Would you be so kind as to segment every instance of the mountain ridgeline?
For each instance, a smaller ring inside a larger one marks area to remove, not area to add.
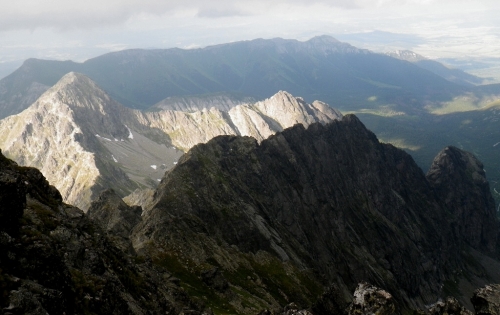
[[[407,50],[399,50],[395,51],[386,53],[388,56],[399,59],[411,62],[418,66],[444,78],[449,81],[460,85],[469,87],[480,84],[485,80],[478,77],[470,74],[458,69],[449,68],[441,63],[424,57],[411,51]]]
[[[445,148],[436,158],[426,177],[409,155],[389,144],[383,144],[352,114],[326,124],[313,123],[307,129],[299,123],[260,142],[245,136],[218,136],[204,144],[196,145],[180,158],[177,165],[166,173],[145,209],[127,206],[113,191],[106,191],[91,205],[87,215],[74,207],[62,203],[62,197],[37,170],[19,166],[0,155],[0,275],[0,304],[6,311],[20,313],[48,312],[52,313],[141,314],[147,311],[199,314],[203,312],[253,314],[265,309],[277,312],[292,301],[316,314],[345,313],[359,282],[368,281],[392,293],[398,313],[414,310],[435,302],[444,295],[453,294],[464,302],[471,289],[484,285],[484,281],[500,282],[495,270],[499,268],[498,224],[482,164],[472,155],[453,147]]]
[[[69,73],[47,91],[34,104],[21,113],[0,120],[0,147],[7,156],[26,166],[37,167],[62,193],[64,201],[85,209],[103,189],[112,188],[123,197],[138,188],[154,188],[168,168],[173,167],[182,153],[198,143],[203,143],[218,135],[244,135],[251,136],[261,141],[276,132],[299,123],[306,125],[316,122],[326,123],[343,115],[323,102],[316,101],[309,104],[302,99],[282,91],[263,101],[235,105],[226,110],[201,106],[200,110],[192,111],[193,107],[180,106],[189,111],[163,110],[145,112],[128,108],[118,103],[86,76],[76,73]],[[194,102],[194,110],[203,101]]]
[[[281,90],[302,98],[307,103],[320,100],[344,112],[356,113],[365,124],[383,140],[410,151],[421,168],[427,169],[436,153],[444,146],[453,145],[474,153],[480,157],[489,173],[493,194],[499,203],[500,175],[496,142],[500,141],[495,123],[482,123],[484,109],[499,105],[500,85],[474,86],[481,83],[481,79],[407,51],[399,51],[389,56],[354,47],[328,36],[319,36],[303,42],[284,39],[258,39],[187,50],[183,49],[131,50],[110,53],[90,59],[82,63],[29,59],[16,71],[0,81],[0,118],[20,113],[27,108],[69,72],[82,73],[92,80],[112,98],[126,107],[149,111],[138,124],[148,133],[146,150],[135,145],[131,149],[134,153],[148,151],[147,156],[140,154],[125,158],[127,166],[125,173],[132,177],[132,184],[117,180],[120,185],[116,189],[122,195],[134,188],[154,186],[165,170],[172,166],[181,153],[165,149],[174,146],[185,152],[196,143],[208,141],[212,136],[205,136],[206,126],[191,129],[196,135],[191,138],[181,130],[169,127],[168,133],[174,143],[164,139],[161,123],[157,123],[157,119],[172,119],[192,126],[210,116],[223,124],[213,124],[218,131],[211,135],[239,134],[226,114],[212,113],[163,117],[156,112],[171,110],[192,114],[212,107],[224,113],[239,105],[253,104],[258,100],[268,99]],[[122,163],[116,156],[123,148],[112,149],[106,158],[114,161],[112,156]],[[281,121],[272,117],[264,122],[274,131],[273,121]],[[184,141],[175,145],[175,138],[194,139],[199,142]],[[136,165],[140,159],[150,164]],[[166,148],[158,147],[157,142],[163,142]],[[156,165],[155,171],[151,172],[149,165]]]
[[[68,72],[78,72],[87,75],[119,102],[130,108],[147,109],[169,97],[177,97],[215,93],[236,93],[244,97],[266,99],[281,89],[303,97],[307,101],[320,100],[336,106],[341,105],[345,108],[364,105],[369,97],[376,96],[381,104],[397,104],[398,110],[409,111],[421,110],[427,101],[442,101],[464,92],[464,88],[416,65],[384,55],[357,48],[328,36],[319,36],[304,42],[277,38],[268,40],[260,39],[213,46],[199,49],[128,50],[106,54],[80,63],[68,61],[63,62],[29,59],[16,71],[0,81],[0,117],[18,113],[25,109],[47,89],[52,86]]]
[[[133,230],[131,238],[134,248],[140,253],[146,253],[159,262],[174,259],[189,261],[188,268],[192,270],[218,268],[229,283],[243,288],[259,298],[243,302],[237,298],[233,302],[235,306],[258,301],[276,302],[259,293],[259,288],[280,288],[273,297],[279,303],[294,300],[306,303],[314,298],[315,288],[333,284],[345,304],[359,281],[368,281],[386,289],[394,295],[402,309],[414,309],[434,302],[444,293],[469,296],[471,292],[462,292],[451,285],[450,281],[460,281],[460,288],[479,286],[486,278],[497,281],[494,271],[482,265],[492,257],[498,258],[498,223],[481,163],[470,154],[453,147],[447,148],[437,156],[432,168],[426,177],[408,154],[390,145],[379,143],[374,134],[367,130],[355,116],[347,115],[340,121],[334,121],[326,125],[314,124],[307,129],[299,124],[260,143],[249,137],[221,136],[193,148],[179,160],[178,166],[166,173],[155,194],[153,203],[143,214],[142,221]],[[247,274],[252,281],[242,280]],[[500,266],[495,260],[493,269]],[[286,265],[276,270],[276,265]]]

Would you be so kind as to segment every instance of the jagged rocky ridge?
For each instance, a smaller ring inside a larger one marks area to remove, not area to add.
[[[379,143],[374,134],[367,130],[355,116],[349,115],[328,125],[312,124],[307,130],[299,124],[260,143],[249,137],[218,137],[205,144],[197,145],[181,158],[176,168],[166,174],[155,194],[151,209],[146,209],[141,222],[133,230],[132,239],[135,250],[152,256],[158,261],[174,257],[180,261],[189,261],[188,270],[219,268],[228,281],[251,292],[260,286],[239,283],[239,278],[243,273],[268,287],[279,284],[281,296],[271,298],[253,293],[272,305],[292,298],[307,303],[314,294],[314,288],[334,284],[346,301],[359,281],[368,281],[393,293],[399,307],[407,310],[435,302],[444,291],[451,292],[449,280],[459,272],[466,277],[496,277],[481,266],[484,255],[496,256],[498,226],[488,190],[484,190],[485,180],[479,162],[466,153],[455,148],[448,148],[436,158],[435,165],[445,165],[437,172],[433,167],[427,179],[408,154],[390,145]],[[469,206],[456,209],[431,185],[462,173],[471,174],[472,178],[460,177],[464,184],[456,186],[455,194],[467,199]],[[261,270],[271,270],[274,263],[285,265],[286,275],[277,275],[273,281],[261,274]],[[456,159],[447,164],[443,162],[450,150],[456,153]],[[468,235],[456,231],[471,224]],[[243,305],[242,301],[235,299],[232,304],[235,308]],[[478,219],[470,222],[470,216]]]
[[[154,188],[166,170],[172,167],[182,153],[196,144],[205,142],[218,135],[228,134],[253,136],[260,141],[277,132],[298,123],[308,125],[314,122],[325,123],[341,117],[341,113],[320,102],[306,103],[284,91],[264,101],[236,106],[227,111],[211,108],[190,112],[167,110],[155,112],[143,112],[125,107],[113,100],[90,79],[78,73],[69,73],[37,100],[33,105],[23,112],[0,121],[0,146],[6,155],[24,165],[36,167],[61,191],[64,201],[86,209],[103,189],[112,188],[123,197],[138,188]]]
[[[486,204],[483,199],[488,197],[479,162],[469,154],[454,148],[448,148],[438,155],[428,180],[407,154],[391,145],[381,144],[352,114],[326,125],[312,124],[307,130],[299,124],[259,143],[250,137],[221,136],[191,149],[165,177],[153,197],[152,206],[145,209],[141,218],[138,208],[124,205],[112,191],[105,192],[90,208],[87,216],[74,207],[63,204],[59,193],[34,169],[20,167],[2,157],[0,165],[1,236],[0,265],[1,303],[5,312],[81,312],[108,313],[181,312],[194,314],[201,312],[257,314],[261,309],[270,309],[271,313],[308,314],[298,309],[309,308],[316,315],[327,314],[334,310],[344,313],[359,281],[368,281],[388,291],[394,298],[387,309],[405,311],[435,302],[443,292],[443,285],[460,271],[464,277],[480,276],[486,281],[499,281],[481,265],[486,254],[498,266],[496,249],[483,242],[475,243],[479,235],[498,235],[497,224],[476,229],[477,235],[456,234],[454,225],[465,226],[464,217],[455,214],[477,209],[467,206],[454,213],[432,184],[466,174],[463,185],[454,185],[454,193],[468,197],[468,204]],[[476,216],[493,211],[487,205]],[[290,306],[292,300],[303,307]]]

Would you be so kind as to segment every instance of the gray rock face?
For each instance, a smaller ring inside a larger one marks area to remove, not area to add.
[[[473,304],[477,315],[500,315],[500,284],[491,284],[479,289],[475,291],[471,301]]]
[[[128,131],[123,123],[118,123],[118,104],[114,102],[90,80],[78,74],[70,73],[45,93],[30,107],[19,115],[12,116],[0,121],[0,145],[4,153],[22,165],[36,167],[60,190],[65,201],[87,209],[92,197],[110,182],[114,182],[116,190],[126,188],[131,189],[136,187],[110,159],[105,157],[108,154],[95,135],[100,133],[112,138],[126,138]]]
[[[69,73],[45,93],[30,107],[18,115],[8,117],[0,121],[0,146],[5,154],[22,165],[37,167],[61,192],[65,201],[86,210],[90,204],[104,189],[112,188],[122,197],[141,187],[154,188],[166,170],[173,167],[182,153],[197,144],[206,142],[215,136],[228,134],[253,136],[260,141],[277,132],[298,123],[308,125],[314,122],[326,123],[343,115],[321,102],[309,104],[282,91],[268,100],[237,106],[226,112],[215,108],[192,112],[166,110],[155,112],[143,112],[125,107],[115,101],[86,76],[76,73]]]
[[[107,231],[123,251],[133,250],[129,238],[130,232],[141,220],[142,207],[138,206],[129,206],[111,189],[103,192],[96,200],[91,203],[87,213],[89,218],[93,219],[98,224],[106,231]]]
[[[347,115],[340,121],[334,121],[326,125],[312,124],[307,130],[299,124],[259,143],[254,138],[225,136],[215,138],[206,144],[197,145],[181,158],[177,166],[164,177],[157,190],[151,209],[146,209],[143,220],[133,231],[133,245],[138,251],[161,250],[176,252],[181,243],[182,255],[201,265],[208,263],[227,272],[236,269],[235,263],[227,261],[227,247],[250,256],[265,252],[299,269],[312,270],[317,277],[334,284],[345,303],[359,281],[369,281],[392,292],[402,309],[417,308],[435,302],[439,296],[442,284],[453,271],[464,266],[460,249],[465,240],[459,235],[453,233],[453,220],[422,172],[409,155],[393,146],[379,143],[373,133],[369,132],[355,116]],[[471,205],[482,205],[491,196],[465,191],[465,196]],[[457,172],[465,172],[467,166],[457,166]],[[464,185],[474,185],[466,177]]]
[[[394,314],[396,309],[392,295],[386,291],[366,283],[360,283],[354,293],[354,299],[348,310],[348,315],[369,315],[373,314],[384,315],[389,315]]]
[[[483,164],[470,153],[462,151],[455,147],[446,147],[435,158],[426,176],[429,182],[444,203],[445,207],[453,214],[454,220],[452,224],[456,236],[463,239],[473,248],[486,250],[492,253],[496,249],[498,229],[498,223],[496,219],[495,202],[491,195],[489,185],[483,168]]]

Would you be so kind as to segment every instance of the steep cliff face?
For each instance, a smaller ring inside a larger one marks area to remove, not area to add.
[[[443,283],[454,269],[464,266],[459,248],[463,238],[454,233],[447,210],[421,171],[409,155],[390,145],[379,143],[374,134],[367,130],[355,116],[350,115],[326,125],[312,124],[307,130],[300,124],[259,143],[251,137],[218,137],[205,144],[197,145],[181,158],[177,166],[165,176],[159,186],[151,209],[146,210],[142,221],[134,230],[133,240],[136,251],[153,252],[159,249],[187,257],[197,265],[209,264],[223,269],[231,277],[244,263],[227,262],[227,247],[247,255],[259,255],[265,252],[299,269],[312,270],[316,281],[335,284],[347,299],[359,281],[367,280],[392,292],[398,302],[405,307],[416,307],[436,301],[440,294]],[[487,195],[467,194],[471,204],[479,205]],[[250,272],[255,273],[258,268],[253,265]]]
[[[462,151],[455,147],[446,147],[435,158],[427,174],[427,179],[446,207],[453,215],[454,221],[452,225],[456,237],[463,239],[468,244],[474,248],[493,253],[496,249],[498,229],[498,223],[496,219],[495,203],[491,195],[489,186],[482,163],[470,153]]]

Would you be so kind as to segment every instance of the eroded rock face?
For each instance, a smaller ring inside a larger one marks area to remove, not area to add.
[[[429,182],[444,204],[448,211],[452,213],[454,218],[453,227],[455,235],[461,238],[474,248],[486,250],[490,253],[494,252],[497,243],[498,225],[495,210],[495,202],[491,195],[489,185],[481,162],[470,153],[451,146],[442,150],[435,158],[426,176]]]
[[[307,130],[299,124],[261,142],[249,137],[217,137],[206,144],[197,145],[181,158],[176,168],[167,173],[156,192],[151,209],[146,209],[141,223],[133,230],[134,247],[140,251],[156,247],[175,252],[182,247],[182,254],[200,265],[207,262],[228,272],[242,265],[228,261],[225,252],[230,248],[249,255],[267,252],[282,261],[302,269],[313,270],[318,277],[336,285],[344,301],[348,301],[351,293],[360,281],[369,281],[394,293],[394,298],[406,308],[417,308],[435,302],[439,296],[442,283],[450,272],[461,265],[459,246],[461,239],[451,231],[449,216],[422,172],[409,155],[390,145],[379,143],[374,134],[368,131],[355,116],[348,115],[327,125],[311,124]],[[482,196],[471,195],[471,203]]]
[[[394,314],[396,309],[395,307],[394,300],[391,294],[384,290],[367,283],[360,283],[354,293],[354,299],[348,310],[348,315],[369,315],[373,314],[384,315],[389,315]]]
[[[475,291],[471,301],[473,304],[477,315],[500,315],[500,284],[491,284],[479,289]]]

